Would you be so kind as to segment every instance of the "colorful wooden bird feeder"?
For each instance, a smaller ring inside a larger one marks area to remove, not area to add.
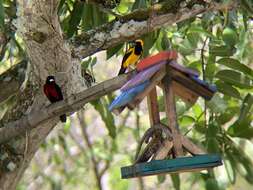
[[[199,74],[194,70],[184,67],[176,62],[177,54],[175,51],[166,51],[144,59],[139,62],[137,66],[137,74],[132,77],[121,89],[121,93],[111,104],[109,109],[117,114],[121,112],[127,107],[131,109],[135,108],[146,96],[147,98],[151,128],[147,130],[142,138],[136,153],[135,161],[134,165],[121,168],[122,178],[127,178],[151,175],[172,172],[197,171],[217,166],[222,164],[220,156],[207,154],[189,139],[181,134],[178,125],[177,120],[175,100],[175,95],[179,96],[183,100],[189,103],[194,104],[198,98],[200,96],[209,101],[216,91],[215,86],[210,85],[198,78]],[[157,98],[157,86],[161,87],[163,90],[166,114],[168,120],[168,124],[161,123]],[[147,143],[146,147],[141,151],[143,142]],[[192,156],[184,157],[188,152]]]

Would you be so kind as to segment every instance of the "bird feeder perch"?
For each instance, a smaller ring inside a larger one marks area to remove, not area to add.
[[[138,147],[135,159],[135,163],[131,166],[121,168],[122,178],[127,178],[144,176],[172,172],[197,171],[217,166],[222,164],[220,156],[207,154],[189,139],[180,133],[177,119],[175,99],[175,95],[179,96],[182,100],[193,105],[200,96],[206,100],[210,100],[216,91],[215,86],[210,85],[198,78],[199,74],[194,70],[184,67],[176,62],[177,56],[177,52],[173,51],[165,51],[151,56],[140,61],[137,66],[137,74],[132,77],[121,89],[121,93],[111,104],[109,109],[117,114],[121,113],[126,107],[133,109],[147,96],[147,101],[151,128],[146,131]],[[166,115],[169,122],[165,124],[161,123],[157,98],[157,85],[163,89]],[[148,145],[140,152],[144,140]],[[183,156],[188,153],[193,156],[187,157]]]

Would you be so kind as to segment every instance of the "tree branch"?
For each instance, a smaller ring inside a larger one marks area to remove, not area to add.
[[[192,5],[189,9],[187,5],[184,7],[180,7],[180,3],[185,1],[180,0],[180,1],[171,0],[164,3],[156,4],[149,8],[136,10],[129,14],[121,17],[120,18],[89,31],[88,31],[77,36],[70,42],[72,45],[72,56],[80,58],[84,58],[95,53],[99,51],[108,49],[126,41],[133,40],[140,37],[145,34],[153,31],[162,27],[174,24],[188,19],[200,14],[210,11],[220,10],[226,8],[230,9],[235,8],[235,4],[232,3],[228,4],[218,3],[214,3],[210,4],[202,1],[199,4],[195,3],[193,7]]]
[[[61,115],[65,113],[71,113],[76,111],[80,109],[84,105],[90,101],[97,99],[120,88],[129,78],[134,72],[130,72],[130,73],[116,77],[101,83],[90,88],[82,91],[78,93],[72,95],[63,101],[53,104],[43,109],[30,113],[27,115],[16,121],[8,123],[4,126],[0,127],[0,143],[7,141],[14,137],[24,134],[26,131],[30,131],[36,127],[46,122],[51,119]]]

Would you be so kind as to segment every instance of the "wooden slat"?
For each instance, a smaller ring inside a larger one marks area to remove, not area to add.
[[[155,175],[165,173],[176,173],[190,171],[197,171],[217,166],[222,165],[221,157],[218,155],[212,154],[209,154],[205,155],[200,155],[192,157],[183,157],[174,159],[164,160],[153,160],[149,162],[145,163],[141,163],[130,166],[124,167],[121,168],[121,172],[122,178],[129,178],[133,177],[142,176]]]
[[[150,125],[151,127],[156,125],[156,124],[160,123],[159,107],[158,104],[157,97],[158,99],[157,94],[156,87],[154,87],[150,92],[147,97],[147,101],[149,114]]]
[[[181,134],[181,139],[183,146],[187,151],[193,155],[205,154],[205,151],[203,150],[192,142],[191,140],[186,137],[182,135]]]
[[[183,147],[190,153],[193,155],[206,154],[206,152],[202,149],[196,145],[189,139],[185,136],[181,134],[180,133],[180,137],[182,142]],[[159,124],[161,127],[165,127],[169,128],[169,132],[168,130],[167,133],[172,136],[173,135],[169,133],[171,133],[171,129],[168,126],[161,123]]]
[[[150,92],[164,77],[166,72],[165,70],[165,66],[163,66],[160,71],[159,71],[150,79],[150,83],[148,87],[146,87],[144,91],[136,96],[132,102],[130,103],[129,103],[131,107],[136,107],[136,105],[138,105]]]
[[[171,60],[173,61],[169,61],[171,62],[169,63],[172,68],[173,66],[173,69],[175,69],[179,71],[188,75],[189,75],[193,76],[198,77],[199,75],[198,71],[194,70],[190,68],[188,68],[180,64],[178,64],[176,60]]]
[[[197,101],[198,97],[198,96],[199,95],[185,87],[179,83],[175,81],[172,81],[173,90],[175,93],[177,95],[184,101],[187,103],[193,104]]]
[[[170,75],[166,75],[162,81],[164,94],[165,104],[166,113],[168,120],[168,125],[171,130],[173,138],[173,150],[175,154],[176,157],[184,155],[183,154],[182,143],[181,141],[180,134],[177,122],[176,109],[174,97],[174,94],[172,84],[172,79],[168,76]]]
[[[213,91],[206,86],[203,85],[198,83],[197,81],[192,79],[188,76],[172,68],[172,72],[171,73],[172,79],[179,83],[185,87],[199,95],[208,100],[210,100],[214,94],[214,91]]]
[[[161,160],[165,159],[168,155],[168,154],[172,148],[173,146],[173,142],[169,140],[165,140],[162,144],[162,145],[157,151],[155,154],[154,159],[157,160]]]

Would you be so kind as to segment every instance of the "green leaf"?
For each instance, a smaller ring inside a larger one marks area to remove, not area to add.
[[[214,76],[217,78],[232,85],[234,85],[240,88],[252,89],[253,87],[253,81],[249,78],[236,71],[232,70],[221,70]]]
[[[60,0],[60,2],[58,8],[58,15],[60,13],[63,6],[65,2],[65,0]],[[2,0],[0,0],[0,1],[1,1]]]
[[[113,115],[112,114],[108,109],[108,105],[107,102],[103,101],[100,99],[101,100],[97,100],[90,102],[93,106],[99,113],[107,128],[109,132],[109,135],[113,138],[117,137],[116,136],[116,128]]]
[[[241,121],[245,119],[246,118],[251,115],[251,111],[250,111],[253,104],[253,95],[249,94],[247,94],[243,101],[242,106],[240,112],[239,121]]]
[[[185,40],[181,43],[178,45],[178,51],[182,54],[186,56],[187,55],[189,55],[193,53],[194,51],[194,49],[188,39]]]
[[[77,28],[81,20],[83,14],[84,8],[84,3],[83,3],[79,1],[75,1],[74,6],[73,4],[73,9],[70,14],[69,26],[68,29],[67,34],[68,38],[72,37],[73,35],[77,30]]]
[[[70,120],[66,120],[68,121],[64,124],[63,130],[64,134],[68,134],[70,130]]]
[[[213,55],[209,55],[208,58],[205,70],[206,79],[207,78],[211,81],[213,80],[214,74],[216,71],[217,67],[215,63],[216,58],[217,57]]]
[[[89,66],[92,60],[92,59],[90,56],[89,59],[81,62],[81,65],[83,69],[87,69]]]
[[[192,47],[197,48],[198,43],[200,39],[200,35],[199,37],[198,33],[194,32],[189,33],[187,34],[187,38],[192,46]]]
[[[215,94],[211,100],[207,102],[207,104],[208,108],[209,108],[215,113],[222,113],[226,111],[227,107],[227,102],[217,94]]]
[[[220,189],[217,181],[215,178],[210,178],[206,180],[205,186],[206,190],[219,190]]]
[[[197,26],[192,26],[194,27],[190,27],[188,31],[188,33],[195,33],[195,35],[200,35],[201,34],[207,37],[214,38],[216,37],[210,32],[206,30],[201,27]]]
[[[223,81],[219,80],[217,81],[215,82],[217,83],[215,83],[218,90],[220,92],[231,97],[238,98],[236,99],[241,99],[240,92],[235,88],[231,85]]]
[[[159,35],[160,30],[159,30],[152,32],[145,35],[144,36],[143,38],[144,42],[143,57],[145,57],[149,55],[149,52],[150,50],[153,46]]]
[[[4,23],[5,15],[4,11],[3,0],[0,0],[0,30],[2,30],[3,32],[4,28]]]
[[[159,184],[163,183],[166,179],[166,175],[162,174],[157,176],[158,182]]]
[[[93,68],[97,62],[97,57],[93,57],[95,58],[92,58],[92,60],[90,64],[90,67]]]
[[[179,121],[180,125],[180,127],[185,127],[189,126],[193,123],[195,122],[195,118],[192,117],[187,115],[182,115],[184,116],[180,117]]]
[[[227,159],[224,162],[225,167],[230,183],[235,184],[236,180],[237,173],[236,171],[238,167],[238,164],[234,157],[234,156],[231,152],[230,148],[229,148],[225,150],[225,154]],[[229,163],[226,163],[227,162]]]
[[[253,103],[253,97],[251,94],[247,94],[247,95],[244,99],[241,106],[239,118],[228,128],[228,134],[234,137],[238,137],[250,139],[253,137],[253,128],[251,125],[252,119],[252,115],[251,110]]]
[[[217,139],[217,135],[218,135],[220,129],[219,128],[217,125],[209,124],[206,132],[206,146],[209,153],[219,153],[221,151],[220,148],[219,143]]]
[[[240,121],[238,121],[238,120],[229,127],[227,132],[228,132],[229,135],[233,137],[237,137],[249,139],[253,138],[253,126],[252,128],[251,123],[252,119],[250,118],[245,118],[244,120]]]
[[[239,107],[237,106],[233,107],[229,107],[229,109],[225,110],[227,111],[221,114],[217,117],[216,116],[216,121],[221,125],[222,125],[228,122],[232,119],[233,119],[235,115],[239,113]]]
[[[139,0],[135,1],[132,7],[132,10],[143,8],[147,8],[147,4],[146,0]]]
[[[224,46],[220,46],[214,45],[216,46],[210,45],[209,46],[209,53],[216,56],[226,57],[227,56],[231,56],[235,53],[236,49],[234,47]]]
[[[107,53],[107,55],[106,59],[108,60],[109,59],[114,55],[122,48],[124,44],[122,43],[112,48],[108,49],[106,53]]]
[[[202,114],[203,116],[203,112],[204,110],[202,108],[199,104],[195,104],[192,108],[193,112],[195,116],[195,118],[199,118]]]
[[[231,151],[231,156],[235,161],[233,162],[237,163],[233,165],[241,176],[242,176],[251,184],[253,184],[253,165],[251,160],[245,153],[241,148],[241,147],[236,146],[231,140],[229,143],[230,147],[229,148],[230,153]],[[237,165],[241,166],[243,167],[236,167]]]
[[[215,138],[219,132],[219,127],[218,126],[213,124],[209,124],[208,127],[207,133],[206,134],[207,138]]]
[[[180,190],[180,179],[179,174],[170,174],[172,182],[173,182],[173,185],[176,190]]]
[[[202,122],[198,122],[198,123],[194,125],[194,129],[198,132],[202,134],[206,134],[206,129],[204,121],[200,121]]]
[[[251,16],[253,13],[253,8],[252,1],[248,0],[240,0],[240,4],[244,12],[246,12],[250,14]]]
[[[228,67],[237,71],[239,71],[253,78],[253,70],[249,67],[241,63],[237,60],[232,58],[222,58],[217,61],[218,64],[224,65]]]

